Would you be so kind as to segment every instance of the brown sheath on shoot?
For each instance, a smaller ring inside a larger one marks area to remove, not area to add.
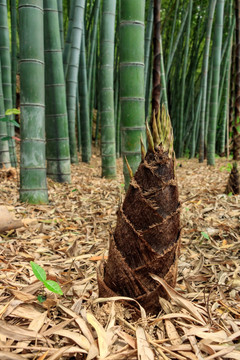
[[[108,260],[104,268],[104,273],[103,277],[99,275],[99,296],[106,297],[120,295],[134,298],[145,308],[148,313],[157,313],[160,309],[159,296],[166,297],[166,293],[162,286],[153,279],[150,274],[154,274],[164,279],[170,286],[174,287],[176,283],[177,271],[177,262],[179,254],[180,240],[180,207],[177,182],[175,176],[175,159],[173,149],[173,138],[171,122],[168,114],[163,107],[161,113],[157,118],[153,115],[152,134],[147,124],[146,126],[148,143],[148,149],[147,154],[141,141],[142,161],[132,179],[124,201],[118,212],[116,228],[111,240]]]

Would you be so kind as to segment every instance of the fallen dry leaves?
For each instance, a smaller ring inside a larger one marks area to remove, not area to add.
[[[224,192],[229,173],[226,159],[217,159],[216,168],[210,168],[193,160],[177,160],[177,169],[182,207],[182,221],[183,229],[181,255],[179,261],[179,274],[176,288],[172,289],[160,279],[154,278],[165,287],[170,299],[159,299],[163,311],[156,317],[147,317],[141,308],[142,319],[135,320],[131,309],[124,306],[121,297],[110,299],[98,299],[96,270],[107,255],[109,235],[114,228],[116,220],[116,212],[124,194],[121,161],[118,161],[118,179],[110,181],[101,178],[100,158],[95,155],[90,165],[81,163],[77,166],[72,166],[72,185],[58,184],[49,180],[49,205],[35,206],[18,202],[18,175],[1,177],[0,187],[1,193],[0,204],[14,209],[16,219],[29,219],[22,228],[6,231],[0,236],[0,360],[7,360],[104,359],[108,360],[133,359],[145,360],[160,359],[240,359],[240,211],[239,196],[226,196]],[[60,297],[46,291],[33,274],[29,261],[35,261],[45,269],[48,279],[57,281],[61,286],[65,296]],[[39,295],[47,299],[41,303],[38,299]]]

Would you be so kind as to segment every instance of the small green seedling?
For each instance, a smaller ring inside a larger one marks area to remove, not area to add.
[[[205,239],[210,240],[209,235],[207,233],[203,232],[201,232],[201,234]]]
[[[34,262],[31,261],[30,264],[34,274],[38,280],[42,282],[45,287],[52,292],[61,295],[63,295],[63,293],[58,283],[52,280],[47,280],[46,273],[44,269],[40,266]]]

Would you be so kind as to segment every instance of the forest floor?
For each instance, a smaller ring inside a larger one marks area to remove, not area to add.
[[[116,224],[116,212],[124,196],[124,192],[121,160],[118,160],[118,178],[110,181],[101,178],[101,158],[95,154],[90,165],[82,163],[72,166],[72,181],[71,185],[55,183],[49,179],[49,205],[31,205],[20,203],[18,199],[19,176],[6,178],[3,173],[0,182],[0,204],[8,207],[17,218],[31,218],[36,220],[21,228],[3,233],[0,238],[0,360],[36,359],[41,360],[72,359],[104,359],[108,360],[133,359],[149,360],[156,359],[240,359],[240,197],[224,195],[229,173],[229,160],[216,158],[216,167],[210,167],[195,160],[177,159],[177,174],[182,205],[182,243],[177,284],[175,290],[169,289],[169,300],[160,299],[162,310],[157,316],[148,317],[142,310],[142,317],[136,321],[133,313],[116,298],[102,300],[98,298],[97,270],[108,253],[109,235]],[[61,286],[65,296],[59,296],[45,290],[33,274],[29,261],[34,261],[44,268],[49,279],[56,280]],[[37,295],[46,296],[46,302],[39,302]]]

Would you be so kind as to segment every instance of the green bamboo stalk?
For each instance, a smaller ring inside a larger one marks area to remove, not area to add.
[[[233,40],[232,48],[231,61],[231,74],[230,78],[231,88],[230,95],[229,114],[229,119],[228,123],[229,133],[229,138],[232,133],[233,123],[234,123],[235,111],[235,69],[236,65],[235,56],[236,49],[235,51],[236,45],[236,38],[234,35]],[[229,148],[228,151],[229,153]]]
[[[207,97],[206,110],[205,127],[205,131],[204,140],[205,144],[204,146],[206,150],[207,148],[207,144],[208,130],[210,114],[210,107],[211,91],[212,87],[213,71],[213,57],[211,54],[210,61],[210,65],[208,77],[209,81],[208,80],[207,93]]]
[[[61,49],[63,52],[64,44],[64,33],[63,16],[63,0],[57,0],[58,13],[59,23],[60,38],[61,44]]]
[[[192,14],[193,0],[189,0],[188,15],[188,21],[186,25],[187,26],[186,31],[186,36],[185,45],[184,56],[182,73],[181,88],[180,112],[179,124],[178,141],[177,157],[182,157],[183,153],[183,135],[184,113],[184,107],[185,95],[186,77],[188,61],[189,50],[190,36],[191,28]]]
[[[154,0],[150,0],[149,3],[148,14],[147,18],[147,22],[145,34],[145,38],[144,57],[144,62],[145,66],[144,71],[144,77],[145,91],[146,89],[147,79],[149,72],[149,62],[151,47],[152,42],[153,22],[153,10]]]
[[[229,147],[230,139],[230,126],[232,119],[232,111],[234,104],[235,84],[234,84],[232,89],[232,73],[234,73],[233,60],[233,54],[235,54],[235,38],[234,33],[232,37],[230,56],[229,61],[229,67],[228,88],[228,92],[227,97],[228,103],[226,111],[226,153],[227,159],[229,159],[230,151],[230,145]],[[231,3],[229,13],[229,22],[231,25],[233,14],[233,1],[235,0],[231,0]],[[229,97],[230,94],[230,99]]]
[[[201,87],[197,102],[196,112],[197,113],[193,112],[193,122],[192,139],[190,155],[190,158],[194,158],[195,157],[196,149],[197,144],[196,144],[198,137],[198,132],[197,130],[200,124],[199,122],[201,105],[202,99],[202,89]],[[194,101],[193,102],[194,104]]]
[[[12,109],[13,107],[12,99],[11,68],[11,59],[9,45],[10,44],[9,39],[8,19],[7,4],[7,0],[0,0],[0,55],[2,71],[2,85],[3,89],[4,101],[5,110]],[[11,162],[11,166],[16,166],[17,162],[15,146],[15,140],[12,138],[15,134],[14,127],[12,123],[8,123],[7,126],[8,136],[10,136],[9,143],[9,150]],[[10,120],[13,120],[15,118],[12,116],[10,116]]]
[[[221,156],[224,156],[226,152],[225,149],[225,145],[227,136],[226,136],[228,117],[229,99],[230,83],[229,78],[230,80],[230,72],[231,68],[230,68],[231,48],[232,43],[231,41],[227,50],[226,69],[224,76],[223,93],[223,108],[222,121],[222,125],[220,129],[220,142],[219,140],[220,146],[220,152]]]
[[[89,100],[87,84],[87,75],[86,62],[85,39],[85,29],[83,29],[82,36],[82,41],[80,55],[79,81],[79,92],[80,110],[81,132],[82,157],[82,161],[89,163],[91,158],[91,134],[90,127],[89,104]]]
[[[209,57],[210,41],[211,37],[213,20],[216,4],[217,0],[211,0],[210,5],[209,3],[208,20],[207,24],[206,37],[204,51],[202,67],[202,77],[201,81],[202,97],[201,111],[200,120],[200,135],[199,146],[200,144],[199,151],[199,161],[201,164],[204,160],[204,145],[205,123],[206,110],[207,94],[207,85],[208,77]]]
[[[17,17],[16,4],[16,0],[10,0],[11,12],[11,70],[12,90],[12,102],[14,109],[16,106],[16,84],[17,64]]]
[[[81,42],[82,36],[82,31],[84,24],[84,18],[85,0],[76,0],[75,5],[73,24],[72,33],[72,40],[70,56],[67,76],[66,83],[68,117],[69,133],[70,150],[71,160],[72,163],[78,163],[77,147],[76,134],[75,128],[76,122],[75,118],[76,116],[76,97],[78,78],[79,63]]]
[[[79,154],[81,151],[81,125],[80,112],[80,108],[79,91],[79,83],[78,85],[76,97],[76,111],[77,127],[77,136],[78,150]]]
[[[1,139],[7,137],[7,124],[5,121],[1,121],[1,119],[5,119],[5,112],[4,101],[2,85],[2,79],[1,64],[1,60],[0,60],[0,167],[4,166],[7,168],[11,167],[10,157],[9,150],[8,141],[5,141]]]
[[[95,101],[97,97],[96,87],[97,67],[98,54],[97,51],[98,50],[96,47],[95,52],[95,53],[93,65],[92,71],[93,69],[92,76],[92,82],[90,87],[90,91],[88,91],[89,95],[90,117],[90,130],[91,134],[93,133],[92,124],[93,126],[94,109]]]
[[[94,61],[96,52],[97,42],[97,33],[99,17],[100,4],[100,0],[95,0],[93,14],[93,27],[91,35],[90,44],[90,49],[88,63],[88,73],[87,71],[88,79],[88,90],[91,95],[91,88],[93,73]]]
[[[115,122],[114,120],[115,126],[115,132],[116,150],[116,158],[119,158],[120,156],[120,126],[119,109],[120,105],[119,92],[119,63],[117,63],[117,65],[115,68],[115,74],[116,76],[114,90],[114,114]]]
[[[213,74],[211,95],[211,99],[210,116],[208,130],[207,156],[207,161],[208,165],[215,165],[215,157],[216,137],[216,133],[217,117],[219,102],[218,98],[219,94],[220,72],[221,54],[222,40],[223,30],[223,26],[224,6],[225,0],[217,0],[216,11],[216,20],[214,32],[213,47]]]
[[[227,43],[227,46],[225,51],[224,58],[222,55],[221,60],[221,73],[220,77],[219,94],[219,101],[221,102],[223,95],[224,85],[226,76],[225,75],[228,70],[228,60],[229,52],[228,54],[229,49],[229,45],[230,47],[232,43],[232,38],[235,28],[235,21],[233,21],[231,25],[228,29],[228,34],[224,42],[224,46],[226,46],[225,44]]]
[[[153,55],[152,48],[150,54],[148,73],[147,80],[147,81],[145,85],[145,120],[147,120],[150,116],[151,107],[150,106],[152,99],[152,84],[153,72],[150,70],[152,69]]]
[[[177,0],[176,3],[175,7],[174,18],[172,26],[170,41],[168,48],[168,53],[167,64],[169,64],[171,60],[171,57],[173,48],[174,36],[176,27],[177,17],[179,10],[179,0]]]
[[[236,68],[235,89],[235,116],[233,128],[233,159],[238,161],[239,159],[240,161],[240,0],[235,0],[235,6],[236,28],[236,47],[235,52],[236,50],[235,57]]]
[[[94,137],[95,147],[98,147],[99,143],[100,133],[99,134],[100,130],[100,121],[101,123],[100,116],[100,110],[101,106],[99,97],[97,97],[97,109],[98,109],[97,113],[96,122],[95,133]]]
[[[91,46],[91,42],[90,41],[92,33],[92,29],[94,21],[93,22],[94,17],[94,13],[95,1],[96,0],[92,1],[91,0],[90,5],[88,2],[87,12],[85,18],[85,28],[86,32],[85,36],[86,50],[86,59],[89,59],[89,54]]]
[[[71,48],[71,41],[73,24],[73,20],[75,8],[75,1],[77,0],[71,0],[71,2],[68,2],[70,9],[68,25],[66,39],[66,41],[64,45],[63,56],[63,60],[65,79],[66,77],[68,72],[68,68],[70,56]]]
[[[152,96],[152,114],[158,114],[160,110],[160,97],[161,73],[160,52],[160,1],[158,0],[154,0],[154,6],[153,10],[154,16],[153,23],[153,75]]]
[[[153,22],[153,17],[154,11],[153,13],[154,0],[150,0],[149,4],[147,22],[147,27],[145,33],[145,37],[144,58],[144,63],[145,65],[144,70],[144,74],[145,96],[145,119],[147,119],[149,110],[149,103],[150,83],[150,79],[152,76],[152,71],[150,71],[151,67],[152,59],[152,44]]]
[[[120,18],[120,0],[117,0],[116,9],[116,13],[117,21],[116,19],[115,41],[115,63],[114,72],[115,76],[114,89],[114,104],[115,130],[116,152],[116,158],[120,158],[121,148],[120,140],[121,142],[120,120],[120,68],[119,47],[119,40]]]
[[[180,40],[182,37],[183,32],[186,22],[186,21],[188,17],[189,8],[188,6],[184,14],[182,19],[180,28],[179,29],[178,34],[174,42],[174,47],[173,45],[172,51],[169,55],[168,62],[167,60],[166,73],[166,82],[167,82],[169,74],[174,57],[179,44]]]
[[[101,29],[100,52],[100,88],[101,86],[100,94],[101,112],[100,116],[101,122],[101,147],[102,169],[102,176],[108,178],[116,178],[116,148],[115,135],[114,112],[113,74],[114,62],[114,36],[115,22],[116,0],[103,0],[102,5],[102,18]]]
[[[165,74],[164,58],[163,55],[162,38],[160,35],[160,63],[161,71],[160,69],[161,84],[161,88],[162,102],[164,105],[166,110],[168,111],[168,105],[167,90]]]
[[[34,203],[48,203],[48,195],[46,179],[45,139],[45,121],[44,76],[44,37],[43,30],[44,26],[43,15],[43,0],[19,0],[19,25],[20,47],[20,67],[21,89],[21,146],[20,169],[20,200],[25,202]]]
[[[127,160],[133,172],[135,172],[141,160],[140,141],[141,136],[145,137],[144,118],[145,118],[144,109],[144,24],[145,4],[145,0],[121,0],[120,31],[120,96],[121,112],[122,154]],[[127,190],[130,178],[125,161],[123,170],[125,181],[125,187]]]
[[[70,155],[69,148],[68,123],[66,100],[66,96],[62,55],[60,34],[59,29],[59,17],[57,3],[50,0],[44,0],[44,33],[45,77],[46,118],[46,129],[47,145],[46,149],[47,167],[47,175],[56,182],[64,182],[71,183]]]

